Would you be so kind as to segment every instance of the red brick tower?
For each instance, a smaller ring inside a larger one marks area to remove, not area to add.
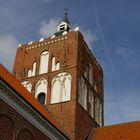
[[[43,38],[36,42],[31,42],[27,44],[21,45],[17,50],[13,71],[13,73],[17,79],[21,81],[21,82],[42,105],[51,112],[55,118],[63,127],[72,140],[85,140],[89,134],[92,127],[96,127],[104,125],[103,108],[104,104],[103,93],[103,72],[101,67],[98,63],[84,40],[84,38],[77,27],[73,30],[71,30],[70,24],[66,13],[64,18],[58,26],[58,31],[53,35],[47,39],[43,39]]]

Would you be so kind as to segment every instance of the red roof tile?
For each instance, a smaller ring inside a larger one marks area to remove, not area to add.
[[[5,69],[1,63],[0,66],[0,78],[2,78],[6,84],[13,88],[19,95],[23,98],[33,107],[34,107],[34,109],[41,113],[42,116],[44,117],[53,125],[59,130],[60,130],[60,132],[64,133],[64,130],[63,129],[56,121],[46,109],[30,94],[32,93],[29,93],[27,89],[22,86],[20,82],[16,79],[15,78],[11,73],[6,70],[6,67]]]
[[[93,134],[91,140],[140,140],[140,121],[135,121],[137,122],[132,122],[119,124],[115,125],[107,126],[102,127],[93,129]]]

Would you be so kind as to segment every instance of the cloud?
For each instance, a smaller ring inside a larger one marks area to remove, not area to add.
[[[56,18],[52,19],[51,18],[48,22],[44,21],[43,20],[39,29],[39,34],[44,37],[47,37],[53,34],[57,31],[57,26],[60,20],[59,19],[59,18],[54,19]],[[81,29],[82,34],[83,34],[86,41],[89,46],[91,46],[93,42],[97,41],[99,38],[95,35],[94,35],[90,29],[83,29],[85,28]]]
[[[85,30],[87,29],[81,29],[81,31],[84,36],[85,40],[91,49],[91,47],[93,42],[97,41],[99,39],[95,34],[94,35],[90,29]]]
[[[110,75],[112,75],[114,70],[113,69],[113,65],[110,53],[109,54],[108,46],[105,39],[104,31],[101,24],[98,16],[99,14],[98,15],[98,10],[96,2],[98,2],[96,0],[92,0],[91,3],[92,8],[94,15],[93,15],[95,19],[95,22],[97,27],[95,28],[97,28],[97,32],[98,32],[101,44],[100,47],[102,50],[102,54],[101,52],[102,55],[105,54],[106,60],[106,64],[108,64],[108,66],[110,69]]]
[[[0,63],[1,63],[10,70],[11,70],[13,65],[15,54],[16,51],[15,51],[18,44],[18,42],[14,36],[10,34],[8,34],[4,36],[0,36]]]
[[[127,58],[133,55],[134,54],[134,50],[130,48],[123,47],[119,47],[118,49],[117,47],[117,54],[124,58]]]
[[[39,34],[44,37],[47,37],[53,34],[57,31],[57,26],[59,22],[59,19],[50,19],[48,22],[44,21],[42,22],[40,27],[39,30]]]

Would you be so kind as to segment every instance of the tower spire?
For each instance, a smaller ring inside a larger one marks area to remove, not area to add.
[[[70,32],[68,31],[72,28],[70,28],[70,23],[68,17],[68,9],[65,9],[65,12],[64,17],[61,22],[58,26],[58,29],[56,33],[54,34],[57,35],[59,34],[60,36],[63,32],[67,31],[65,32]]]
[[[69,24],[70,24],[68,17],[68,9],[66,7],[65,12],[65,14],[63,20],[63,22],[65,22]]]

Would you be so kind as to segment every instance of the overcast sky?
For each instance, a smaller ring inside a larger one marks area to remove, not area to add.
[[[81,31],[85,36],[85,38],[97,59],[102,66],[104,70],[104,82],[105,104],[105,124],[107,125],[116,123],[140,120],[140,50],[140,0],[60,0],[0,0],[0,61],[8,70],[12,71],[13,62],[17,47],[19,43],[23,43],[22,44],[38,40],[43,37],[48,37],[56,31],[56,27],[63,17],[66,8],[68,8],[69,17],[71,24],[72,28],[79,26]]]

